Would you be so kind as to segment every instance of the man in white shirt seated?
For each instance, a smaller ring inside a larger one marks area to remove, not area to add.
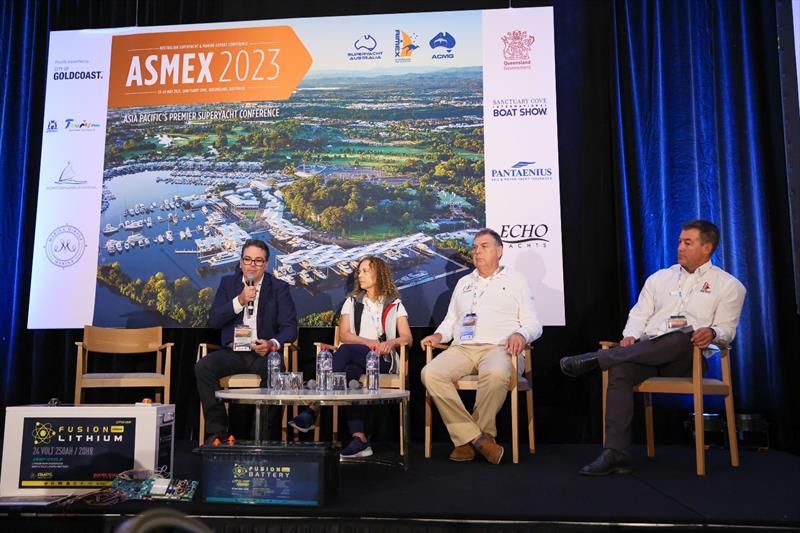
[[[510,357],[519,355],[527,344],[542,336],[542,326],[537,316],[527,282],[520,274],[509,272],[499,264],[503,251],[503,244],[499,234],[485,227],[477,233],[473,242],[473,260],[476,270],[459,280],[452,295],[446,317],[434,333],[420,341],[423,348],[452,340],[451,346],[436,357],[422,369],[422,380],[432,398],[448,430],[455,448],[449,458],[455,461],[468,461],[474,459],[477,450],[492,464],[500,463],[505,449],[495,442],[496,431],[495,418],[506,398],[511,377],[512,366]],[[465,409],[453,382],[475,372],[479,377],[475,404],[472,415]]]
[[[597,459],[580,470],[579,474],[594,476],[632,472],[628,460],[633,412],[633,387],[648,378],[657,376],[684,377],[691,375],[693,346],[705,349],[716,340],[730,343],[734,338],[746,292],[744,286],[734,277],[711,263],[710,259],[721,238],[718,228],[712,222],[697,220],[683,224],[677,250],[678,264],[656,272],[647,279],[636,304],[631,310],[618,347],[564,358],[560,361],[562,372],[571,377],[577,377],[598,368],[609,371],[606,405],[606,440],[603,451]]]

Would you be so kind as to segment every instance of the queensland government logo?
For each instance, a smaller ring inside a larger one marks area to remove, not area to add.
[[[492,182],[509,182],[532,181],[548,181],[552,179],[553,171],[551,167],[536,165],[536,161],[519,161],[509,167],[490,169],[490,178]]]
[[[441,48],[445,50],[444,52],[439,52],[432,54],[431,58],[435,60],[450,59],[454,59],[453,49],[455,48],[456,42],[455,38],[448,32],[440,32],[432,38],[429,43],[431,49],[434,50]]]
[[[500,231],[500,236],[504,244],[509,248],[546,248],[549,241],[547,237],[549,232],[549,228],[547,224],[535,223],[529,224],[502,224]]]
[[[533,97],[529,98],[504,98],[492,100],[492,117],[528,117],[543,116],[547,115],[548,107],[547,99],[543,97]]]
[[[501,38],[504,45],[503,53],[504,59],[503,65],[505,70],[525,70],[531,68],[530,51],[535,39],[532,35],[530,37],[526,31],[516,30],[505,33],[507,34]]]
[[[394,45],[395,51],[394,57],[396,63],[405,62],[410,62],[413,54],[419,47],[416,43],[417,38],[416,34],[410,34],[402,30],[398,29],[395,32],[395,41]]]
[[[64,269],[76,264],[81,258],[86,247],[85,239],[81,231],[77,228],[68,224],[66,224],[53,230],[48,237],[45,244],[45,249],[48,260],[53,264]]]
[[[354,41],[353,46],[354,51],[348,52],[347,56],[350,61],[378,60],[382,59],[383,51],[381,50],[377,50],[378,44],[375,38],[369,34],[361,35]]]

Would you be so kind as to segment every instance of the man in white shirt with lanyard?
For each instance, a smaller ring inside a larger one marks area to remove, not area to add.
[[[506,398],[511,377],[512,366],[510,357],[519,355],[525,346],[541,336],[543,327],[538,319],[527,281],[520,275],[500,266],[503,249],[502,239],[495,231],[485,228],[476,233],[473,243],[473,260],[476,270],[458,281],[451,299],[446,317],[434,333],[420,341],[423,348],[452,340],[451,346],[436,357],[422,369],[422,380],[433,400],[448,430],[455,447],[449,458],[455,461],[468,461],[474,459],[477,451],[492,464],[500,463],[504,450],[495,440],[496,432],[495,418]],[[478,374],[478,386],[473,413],[466,411],[453,382],[474,373]]]
[[[729,344],[734,338],[746,291],[743,285],[734,277],[711,263],[710,259],[719,242],[720,234],[715,224],[704,220],[696,220],[683,224],[677,250],[678,264],[656,272],[647,279],[636,304],[631,310],[619,345],[614,348],[563,358],[560,363],[562,371],[568,376],[577,377],[598,368],[610,371],[606,400],[606,440],[603,451],[597,459],[580,470],[579,474],[594,476],[632,472],[628,460],[633,412],[633,387],[648,378],[657,376],[682,377],[691,376],[693,345],[705,350],[715,339]]]

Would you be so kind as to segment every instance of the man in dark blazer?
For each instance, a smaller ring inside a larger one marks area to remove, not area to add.
[[[265,271],[270,251],[263,240],[251,239],[244,242],[240,264],[241,270],[222,278],[211,309],[208,323],[210,327],[220,329],[222,349],[211,353],[199,360],[194,367],[198,390],[206,422],[207,442],[211,442],[216,438],[225,439],[229,434],[228,418],[224,405],[216,399],[215,392],[221,389],[219,381],[224,376],[243,373],[253,373],[262,376],[261,387],[266,387],[266,356],[272,348],[281,349],[283,344],[292,342],[297,338],[298,326],[295,306],[286,283],[276,279]],[[242,326],[250,326],[251,336],[250,349],[245,351],[233,351],[234,330]]]

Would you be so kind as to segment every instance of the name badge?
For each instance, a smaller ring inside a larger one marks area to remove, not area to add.
[[[674,315],[667,319],[667,330],[679,329],[684,327],[688,325],[688,321],[686,317],[681,315]]]
[[[472,340],[475,335],[475,330],[477,322],[477,313],[467,313],[464,317],[461,328],[460,337],[461,341],[468,340]]]
[[[246,325],[240,325],[234,328],[233,349],[235,351],[251,351],[251,343],[253,339],[253,332],[251,327]]]

